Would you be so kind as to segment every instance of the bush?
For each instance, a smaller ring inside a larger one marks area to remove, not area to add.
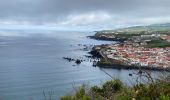
[[[120,80],[116,79],[116,80],[107,81],[107,82],[103,84],[103,89],[104,91],[108,91],[115,92],[120,91],[123,86],[123,84]]]

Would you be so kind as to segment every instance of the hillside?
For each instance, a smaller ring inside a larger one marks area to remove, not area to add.
[[[147,32],[153,32],[157,31],[168,32],[170,33],[170,23],[166,23],[162,24],[154,24],[146,26],[135,26],[131,27],[121,28],[113,30],[109,30],[97,31],[97,33],[110,33],[114,32],[125,33],[132,33]]]

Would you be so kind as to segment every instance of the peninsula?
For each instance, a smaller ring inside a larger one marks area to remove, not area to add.
[[[97,31],[95,35],[90,37],[96,39],[114,41],[118,41],[118,43],[114,44],[99,45],[94,47],[91,52],[93,55],[96,54],[100,55],[101,57],[100,61],[96,65],[100,67],[105,67],[123,69],[121,68],[128,69],[141,69],[162,70],[168,70],[170,67],[170,24],[155,24],[157,25],[141,26],[140,26],[125,28],[115,30],[111,30]]]

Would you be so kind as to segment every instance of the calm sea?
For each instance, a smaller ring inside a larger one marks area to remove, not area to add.
[[[106,41],[99,41],[91,39],[86,38],[86,36],[95,34],[92,32],[74,32],[52,31],[31,31],[17,30],[19,31],[13,30],[6,30],[0,32],[0,100],[28,100],[32,99],[36,100],[40,100],[44,99],[43,90],[47,96],[52,91],[53,98],[57,100],[63,95],[72,92],[74,87],[80,86],[81,84],[94,85],[99,85],[107,80],[111,79],[105,72],[109,73],[111,75],[116,78],[120,78],[123,81],[127,83],[133,79],[129,75],[132,71],[125,70],[109,69],[101,69],[97,67],[93,67],[91,61],[86,61],[77,66],[74,62],[69,62],[61,58],[63,57],[67,57],[87,59],[84,55],[88,55],[87,51],[82,50],[84,47],[81,45],[95,45],[100,44],[111,43]]]

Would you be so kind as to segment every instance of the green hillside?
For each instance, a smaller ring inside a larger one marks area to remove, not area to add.
[[[104,32],[108,33],[115,32],[130,33],[146,32],[150,32],[161,31],[170,32],[170,23],[167,23],[163,24],[154,24],[146,26],[135,26],[131,27],[121,28],[113,30],[105,30],[99,32],[106,33]]]

